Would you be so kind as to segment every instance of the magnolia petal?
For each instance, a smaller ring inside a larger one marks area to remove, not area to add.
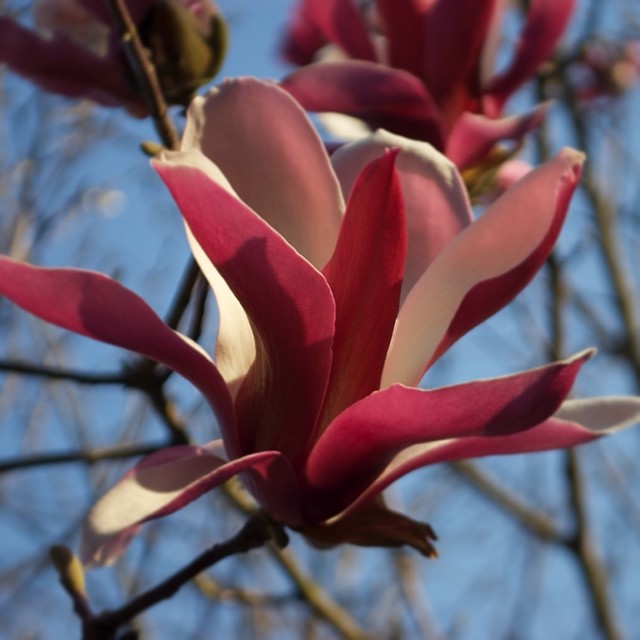
[[[548,105],[543,104],[526,114],[516,115],[498,119],[490,119],[484,116],[465,112],[457,121],[451,132],[446,145],[446,155],[460,168],[466,168],[486,158],[498,142],[505,140],[520,142],[525,135],[540,124],[546,113]]]
[[[400,178],[405,209],[408,240],[407,256],[402,289],[402,300],[443,248],[465,227],[471,222],[471,212],[466,189],[454,165],[433,147],[426,143],[412,140],[380,130],[361,141],[344,146],[334,153],[331,160],[344,193],[349,194],[356,176],[366,164],[383,153],[384,149],[394,147],[400,150],[396,163],[396,168]]]
[[[404,2],[396,0],[377,0],[376,9],[384,26],[384,32],[388,48],[388,64],[393,67],[406,70],[419,78],[423,76],[425,52],[425,9],[415,2]]]
[[[334,254],[323,272],[333,292],[336,305],[336,316],[331,377],[320,422],[321,426],[327,424],[346,407],[379,388],[380,376],[398,311],[406,251],[406,235],[404,211],[400,186],[394,167],[397,149],[386,153],[366,166],[357,178],[349,199]]]
[[[40,35],[49,38],[57,33],[64,34],[78,44],[90,50],[98,56],[106,56],[110,47],[112,34],[111,23],[103,21],[75,0],[37,0],[32,3],[31,16],[36,30]]]
[[[584,352],[570,359],[513,375],[471,382],[432,390],[423,390],[396,385],[373,394],[348,408],[331,423],[311,451],[305,470],[305,477],[310,489],[305,503],[313,506],[313,518],[326,518],[344,509],[366,489],[400,453],[419,443],[436,443],[456,438],[491,439],[531,429],[554,413],[570,391],[579,369],[592,352]]]
[[[102,0],[76,0],[83,6],[104,23],[111,26],[113,23],[113,19],[108,7]],[[134,23],[138,23],[158,0],[127,0],[127,10]],[[60,0],[44,0],[48,2],[56,2]],[[177,0],[181,2],[186,0]]]
[[[299,66],[310,64],[319,50],[327,43],[327,39],[323,32],[309,15],[304,4],[300,4],[294,11],[289,21],[281,48],[284,58],[293,64]]]
[[[120,53],[101,58],[63,34],[57,33],[50,39],[44,38],[9,19],[0,17],[0,63],[6,63],[12,71],[26,78],[44,90],[70,97],[87,97],[103,105],[112,106],[124,105],[137,115],[142,115],[144,109],[143,105],[127,82],[125,58]]]
[[[241,200],[254,210],[315,266],[320,269],[330,257],[337,235],[344,203],[323,144],[303,110],[288,94],[272,83],[249,78],[225,81],[220,88],[211,90],[206,98],[197,97],[190,107],[182,146],[183,150],[199,149],[217,165]]]
[[[496,0],[450,0],[430,3],[425,16],[425,34],[424,67],[421,75],[431,94],[444,112],[448,128],[462,112],[467,111],[469,101],[479,89],[476,85],[475,77],[480,71],[484,42],[496,8]]]
[[[437,538],[430,525],[413,520],[386,507],[380,497],[342,517],[326,523],[306,524],[298,529],[313,545],[323,548],[346,543],[362,546],[391,547],[411,546],[427,557],[436,557],[437,553],[431,541]]]
[[[147,456],[130,471],[94,505],[87,517],[83,531],[81,555],[84,564],[105,565],[115,561],[144,522],[170,514],[182,508],[208,491],[220,485],[233,476],[250,468],[261,468],[264,474],[269,466],[280,458],[279,452],[262,452],[229,462],[223,456],[222,441],[216,441],[205,447],[189,446],[171,447]]]
[[[56,269],[35,267],[0,256],[0,293],[27,311],[46,321],[82,335],[135,352],[164,364],[184,377],[197,387],[207,399],[217,415],[223,432],[233,444],[234,417],[230,397],[225,384],[215,366],[198,346],[168,327],[140,297],[110,278],[98,273],[76,269]]]
[[[319,62],[300,68],[283,79],[280,85],[288,92],[307,110],[321,112],[339,112],[362,119],[373,129],[384,128],[400,135],[429,142],[442,149],[444,142],[439,109],[419,79],[407,72],[364,61]]]
[[[215,268],[188,228],[186,226],[187,237],[192,253],[202,272],[213,290],[217,305],[219,318],[216,344],[215,349],[215,364],[226,383],[232,398],[235,399],[239,388],[256,357],[256,348],[254,335],[248,317],[242,306],[220,274]],[[232,454],[239,455],[239,451]]]
[[[401,309],[383,373],[382,387],[397,382],[415,386],[427,367],[461,336],[504,306],[522,290],[544,262],[557,238],[566,214],[571,196],[579,180],[584,155],[566,148],[552,160],[528,174],[501,197],[476,221],[456,237],[431,265],[410,292]]]
[[[433,464],[475,457],[544,451],[572,447],[627,428],[640,422],[640,397],[603,397],[586,399],[566,400],[555,415],[528,430],[507,435],[501,435],[489,438],[471,437],[413,446],[400,453],[392,460],[384,471],[347,510],[357,509],[359,504],[366,503],[399,478],[416,469]]]
[[[175,199],[187,224],[197,241],[242,305],[250,320],[258,339],[256,361],[236,397],[236,408],[242,451],[246,453],[262,450],[280,450],[295,463],[306,447],[321,408],[331,365],[331,347],[334,328],[335,308],[330,289],[323,276],[288,244],[264,221],[234,195],[217,167],[197,150],[183,152],[165,152],[152,162]]]
[[[524,28],[519,38],[517,48],[511,63],[505,71],[493,79],[485,90],[487,94],[483,100],[484,112],[490,117],[497,117],[511,94],[535,73],[538,67],[549,58],[558,41],[565,30],[574,9],[574,0],[532,0],[529,7]]]
[[[330,42],[341,48],[349,57],[372,61],[377,59],[364,22],[355,4],[350,0],[301,0],[298,10],[298,21],[302,18],[307,24],[305,29],[300,35],[300,31],[292,33],[293,37],[307,36],[311,33],[309,24],[313,24],[316,30],[323,35],[325,42]],[[308,43],[299,42],[295,47],[299,50],[308,51]],[[314,34],[314,45],[318,36]]]

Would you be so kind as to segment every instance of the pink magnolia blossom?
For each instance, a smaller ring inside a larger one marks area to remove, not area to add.
[[[527,114],[502,118],[503,108],[510,95],[524,83],[549,56],[563,32],[573,9],[573,0],[532,0],[525,22],[510,63],[504,71],[495,74],[493,67],[504,4],[501,0],[377,0],[358,10],[356,0],[299,0],[289,27],[283,52],[290,61],[302,67],[285,78],[282,84],[308,111],[337,112],[360,118],[373,128],[381,127],[398,134],[432,143],[463,169],[481,160],[499,140],[517,140],[541,121],[545,109],[541,106]],[[335,46],[330,60],[312,62],[326,43]]]
[[[212,405],[222,437],[205,445],[171,447],[144,458],[94,506],[86,522],[82,554],[87,563],[107,563],[115,559],[144,522],[173,512],[238,473],[261,506],[274,518],[321,545],[344,543],[384,546],[410,545],[427,555],[434,555],[431,527],[387,508],[380,494],[392,481],[423,465],[473,456],[542,450],[575,445],[634,422],[640,415],[640,398],[565,399],[588,352],[522,373],[432,389],[416,388],[425,371],[458,338],[509,302],[537,272],[556,240],[581,171],[582,155],[569,149],[525,176],[473,222],[464,188],[454,165],[429,145],[380,132],[329,157],[301,107],[276,85],[246,79],[228,82],[191,105],[181,151],[162,153],[153,163],[177,203],[186,224],[192,250],[215,293],[220,319],[214,363],[199,346],[167,327],[138,296],[104,275],[80,270],[38,268],[0,257],[0,293],[41,318],[93,338],[124,347],[165,364],[192,382]]]
[[[11,69],[47,91],[70,97],[87,97],[105,106],[124,106],[133,114],[144,117],[148,112],[147,105],[137,89],[119,36],[113,28],[113,21],[104,0],[40,0],[34,3],[33,16],[37,32],[7,17],[0,17],[0,63],[6,63]],[[126,4],[133,21],[141,29],[148,24],[155,9],[160,6],[172,6],[191,16],[193,28],[205,38],[210,34],[212,16],[216,14],[215,4],[209,0],[127,0]],[[164,28],[171,32],[174,41],[178,35],[178,26],[165,24]],[[170,45],[185,44],[180,39]]]

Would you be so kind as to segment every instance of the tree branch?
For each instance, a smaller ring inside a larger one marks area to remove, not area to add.
[[[168,445],[164,443],[144,445],[119,445],[89,450],[75,450],[58,453],[39,454],[31,456],[24,456],[0,461],[0,474],[18,470],[48,465],[56,465],[74,463],[81,463],[91,465],[101,461],[132,458],[150,454]]]
[[[149,590],[137,596],[121,608],[96,615],[88,615],[83,622],[83,640],[115,640],[118,629],[132,621],[135,617],[162,601],[172,597],[177,591],[203,571],[225,558],[250,551],[263,545],[271,539],[281,539],[284,533],[278,525],[260,512],[252,516],[235,536],[226,542],[215,545],[203,553],[182,569]]]
[[[127,56],[131,68],[151,113],[156,129],[165,146],[171,149],[178,149],[180,144],[179,138],[174,126],[168,114],[168,110],[153,63],[139,36],[136,26],[132,20],[124,0],[104,0],[112,16],[113,22]]]

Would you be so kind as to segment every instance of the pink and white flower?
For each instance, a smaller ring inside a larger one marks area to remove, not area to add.
[[[510,96],[548,59],[562,34],[573,11],[573,0],[532,0],[510,63],[504,71],[495,73],[494,65],[505,2],[499,0],[375,0],[359,9],[355,0],[299,0],[290,21],[284,48],[285,58],[301,67],[284,79],[282,84],[308,111],[344,113],[360,119],[374,129],[381,127],[401,135],[430,142],[463,169],[482,160],[500,139],[518,141],[542,120],[544,109],[543,105],[526,114],[503,118],[504,106]],[[325,45],[331,45],[330,56]]]
[[[416,387],[427,368],[465,333],[509,302],[537,272],[557,238],[580,174],[582,155],[567,149],[519,181],[474,221],[456,167],[429,145],[380,132],[329,157],[303,110],[288,94],[272,84],[248,79],[227,82],[191,106],[181,151],[162,153],[153,163],[184,216],[192,249],[217,298],[220,320],[214,363],[202,349],[166,326],[138,296],[101,274],[71,269],[42,269],[0,257],[0,292],[39,317],[87,336],[135,351],[169,366],[199,388],[216,415],[222,438],[204,445],[168,448],[143,459],[94,506],[84,527],[83,558],[91,564],[114,561],[144,521],[168,515],[238,473],[260,505],[274,518],[319,544],[410,545],[427,555],[434,554],[432,528],[386,508],[380,493],[398,477],[427,464],[475,456],[544,450],[581,443],[635,422],[640,416],[640,398],[565,399],[589,352],[518,374],[433,389]]]

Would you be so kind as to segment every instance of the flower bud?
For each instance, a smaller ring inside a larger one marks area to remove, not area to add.
[[[86,600],[85,583],[83,567],[79,559],[68,548],[61,545],[55,545],[50,548],[49,553],[51,561],[58,574],[61,583],[64,588],[72,597]]]
[[[217,73],[222,63],[226,51],[227,39],[226,25],[212,3],[196,3],[185,0],[162,0],[155,4],[139,26],[139,31],[142,41],[149,50],[159,78],[165,97],[170,104],[188,104],[198,87],[210,81]]]

